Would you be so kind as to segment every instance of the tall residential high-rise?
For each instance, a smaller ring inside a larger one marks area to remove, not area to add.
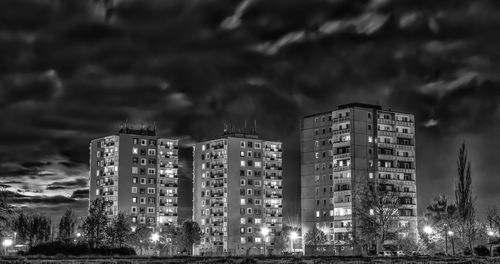
[[[92,140],[90,144],[90,201],[100,197],[111,202],[108,211],[108,215],[112,216],[122,212],[131,215],[133,223],[142,224],[147,224],[153,227],[159,227],[170,224],[177,224],[177,203],[178,195],[177,191],[178,181],[177,169],[178,165],[178,140],[165,138],[156,136],[155,128],[140,126],[124,125],[117,134]]]
[[[239,255],[254,254],[260,254],[272,252],[277,235],[282,226],[282,142],[261,140],[254,131],[225,131],[223,137],[195,144],[193,152],[193,218],[200,226],[203,234],[196,254],[235,254]]]
[[[362,210],[367,210],[363,202],[363,195],[371,188],[377,188],[395,194],[398,199],[398,210],[397,223],[388,231],[391,235],[385,246],[397,243],[399,237],[417,240],[415,135],[414,116],[411,114],[385,110],[381,106],[357,103],[338,106],[336,110],[303,117],[301,124],[301,200],[303,233],[310,229],[315,225],[328,235],[328,241],[324,247],[325,250],[335,250],[336,254],[346,255],[357,254],[372,249],[373,244],[369,244],[361,229],[362,221]]]

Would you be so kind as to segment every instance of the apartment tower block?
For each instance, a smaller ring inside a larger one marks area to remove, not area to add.
[[[276,235],[282,226],[282,142],[260,140],[254,129],[250,131],[246,130],[225,129],[223,136],[217,139],[196,143],[193,152],[193,218],[200,226],[202,233],[201,243],[195,250],[195,254],[211,255],[230,254],[240,255],[268,253],[272,252]]]
[[[362,243],[366,240],[361,229],[360,210],[365,210],[362,206],[362,197],[370,185],[398,195],[398,202],[397,224],[392,229],[394,233],[385,246],[395,245],[399,238],[417,239],[417,226],[415,136],[414,115],[388,110],[383,110],[381,106],[356,103],[338,106],[336,110],[303,117],[301,124],[301,199],[303,235],[315,225],[327,235],[328,241],[323,249],[339,255],[350,255],[373,250],[372,246]]]
[[[178,140],[160,137],[156,136],[155,128],[124,124],[117,134],[92,140],[90,144],[90,202],[99,197],[111,202],[107,212],[109,216],[115,216],[120,212],[131,215],[131,223],[142,224],[147,224],[154,228],[160,228],[164,225],[177,224],[178,152]]]

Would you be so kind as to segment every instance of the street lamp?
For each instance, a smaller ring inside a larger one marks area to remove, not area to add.
[[[298,238],[298,233],[294,231],[293,230],[290,234],[291,244],[291,251],[294,252],[294,248],[293,247],[294,240]]]
[[[445,222],[444,226],[445,228],[444,232],[445,238],[445,254],[447,257],[448,253],[448,225]]]
[[[488,238],[489,244],[490,257],[494,256],[493,255],[492,248],[492,243],[491,238],[495,235],[494,232],[490,230],[487,234],[488,234]]]
[[[452,252],[453,256],[455,255],[454,244],[454,240],[453,235],[454,237],[454,232],[450,230],[447,233],[450,238],[452,246]]]
[[[425,233],[429,235],[433,233],[434,230],[433,230],[431,226],[425,226],[423,230]]]
[[[153,233],[151,236],[151,240],[154,242],[155,246],[155,253],[156,251],[158,256],[159,255],[157,247],[157,241],[158,241],[160,237],[159,233]]]
[[[266,238],[270,231],[269,228],[265,227],[263,227],[260,232],[263,237],[264,241],[264,255],[266,255]]]
[[[2,241],[2,245],[4,248],[5,255],[7,255],[7,247],[9,247],[13,245],[13,240],[11,239],[5,239]]]

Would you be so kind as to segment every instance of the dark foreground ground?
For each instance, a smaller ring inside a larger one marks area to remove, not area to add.
[[[0,258],[0,264],[12,263],[23,264],[94,264],[98,263],[115,264],[142,264],[151,263],[156,264],[165,263],[169,264],[178,263],[219,264],[270,264],[274,263],[283,264],[318,264],[341,263],[359,264],[364,263],[426,263],[453,263],[457,264],[468,263],[500,263],[500,257],[491,258],[479,257],[474,258],[470,257],[464,258],[438,257],[405,257],[383,258],[379,257],[375,258],[351,257],[303,257],[299,258],[295,257],[251,257],[247,258],[241,257],[148,257],[64,257],[43,257],[31,256],[29,257],[6,257]]]

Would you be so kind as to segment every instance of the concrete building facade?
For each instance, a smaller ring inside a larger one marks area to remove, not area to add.
[[[388,110],[376,105],[353,103],[340,106],[335,110],[304,117],[301,123],[301,168],[302,222],[304,234],[315,225],[329,237],[324,249],[336,254],[345,255],[359,254],[373,249],[371,245],[363,244],[366,240],[361,231],[360,210],[364,210],[362,203],[363,194],[370,188],[375,187],[398,194],[398,223],[393,227],[394,237],[386,246],[395,245],[399,238],[417,239],[417,226],[415,136],[414,115]]]
[[[164,225],[177,224],[177,194],[178,178],[177,172],[178,164],[178,140],[165,138],[156,136],[155,129],[131,126],[121,127],[117,134],[92,140],[90,144],[90,171],[89,175],[90,187],[90,202],[97,198],[103,198],[111,203],[108,210],[108,216],[116,216],[120,211],[132,216],[131,222],[137,224],[146,224],[157,229]]]
[[[228,254],[235,255],[260,254],[272,252],[277,235],[282,227],[282,170],[282,142],[261,140],[254,132],[231,132],[225,131],[223,137],[198,143],[193,148],[193,220],[198,223],[202,231],[201,243],[195,250],[195,254],[206,255],[217,255]],[[270,231],[264,236],[262,230]]]

